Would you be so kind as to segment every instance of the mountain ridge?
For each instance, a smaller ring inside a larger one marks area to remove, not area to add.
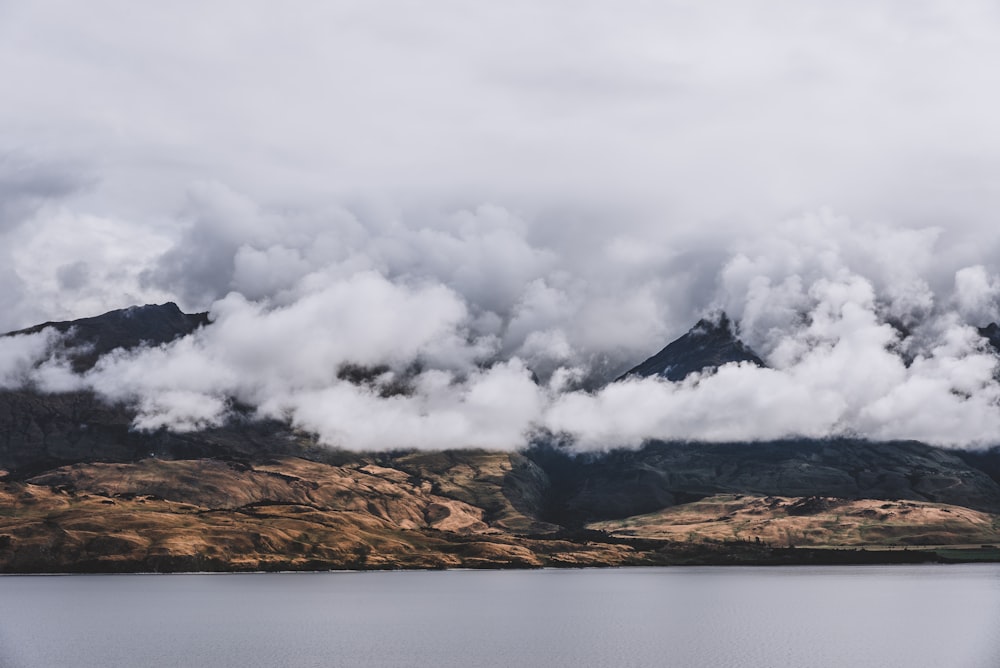
[[[464,450],[364,453],[328,448],[286,422],[256,420],[238,409],[224,426],[187,433],[133,431],[134,409],[124,404],[108,405],[90,392],[45,394],[26,388],[0,391],[0,572],[584,566],[689,563],[792,563],[952,559],[930,548],[916,555],[857,551],[859,536],[869,536],[879,547],[965,540],[971,535],[1000,545],[1000,449],[961,454],[917,442],[872,442],[848,439],[794,440],[752,443],[651,442],[635,449],[581,454],[544,435],[523,452]],[[66,352],[90,345],[85,353],[167,343],[209,324],[206,314],[184,314],[172,303],[116,311],[89,320],[40,325],[16,333],[35,333],[50,325],[73,339]],[[757,363],[723,318],[653,355],[664,374],[704,372],[731,361]],[[768,541],[754,541],[732,517],[688,538],[675,527],[713,507],[734,507],[729,498],[742,498],[737,508]],[[788,518],[816,505],[850,508],[852,530],[820,532],[825,516],[808,524]],[[791,525],[811,527],[808,544],[824,547],[815,552],[772,543]],[[825,550],[824,534],[830,540],[851,540],[850,551]],[[1000,559],[1000,551],[985,550],[975,557]],[[966,517],[966,524],[945,522],[950,517]]]
[[[65,336],[59,343],[60,348],[71,361],[74,371],[83,372],[93,367],[101,356],[118,349],[129,350],[145,344],[155,346],[164,344],[189,334],[209,323],[208,312],[189,314],[182,312],[174,301],[158,305],[150,304],[113,310],[97,316],[67,321],[50,321],[27,328],[0,334],[5,337],[36,334],[48,329],[53,329]]]

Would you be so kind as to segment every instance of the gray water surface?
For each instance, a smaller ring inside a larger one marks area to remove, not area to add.
[[[581,666],[773,667],[780,666],[986,668],[1000,667],[1000,564],[949,566],[710,568],[205,575],[0,576],[0,665],[4,668],[262,666],[426,667]]]

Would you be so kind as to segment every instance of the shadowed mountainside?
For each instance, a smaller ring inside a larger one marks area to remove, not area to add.
[[[1000,484],[952,453],[917,442],[876,443],[848,440],[741,443],[651,443],[638,450],[618,450],[596,456],[574,455],[563,449],[540,445],[527,454],[546,471],[552,483],[547,515],[555,521],[572,527],[599,520],[624,518],[718,494],[736,493],[784,496],[827,496],[848,499],[903,499],[951,504],[994,513],[1000,512]]]
[[[762,360],[734,334],[732,321],[722,312],[717,323],[703,318],[684,335],[669,344],[659,352],[628,371],[616,380],[620,381],[633,376],[644,377],[659,376],[671,381],[679,381],[691,374],[718,367],[731,362],[746,362],[762,367],[766,366]]]
[[[184,336],[209,323],[208,313],[184,314],[173,301],[159,305],[136,306],[112,311],[98,316],[71,321],[49,322],[5,334],[7,336],[34,334],[50,328],[64,335],[59,344],[59,350],[71,360],[74,371],[81,372],[92,368],[100,356],[117,349],[129,350],[144,345],[157,346]]]

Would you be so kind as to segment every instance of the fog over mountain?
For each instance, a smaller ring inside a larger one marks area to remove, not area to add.
[[[460,3],[180,2],[153,8],[102,0],[91,2],[0,2],[0,286],[0,332],[136,305],[174,301],[188,313],[208,311],[211,324],[167,345],[114,351],[86,370],[72,369],[52,330],[0,339],[0,388],[85,389],[138,406],[137,428],[197,429],[222,422],[236,404],[317,433],[323,442],[350,448],[519,447],[540,430],[564,434],[584,449],[639,444],[648,438],[723,441],[845,435],[966,447],[1000,442],[1000,389],[996,353],[976,329],[1000,319],[999,135],[994,128],[1000,102],[991,65],[1000,59],[1000,9],[992,2],[852,2],[810,7],[787,0],[753,7],[740,3]],[[673,382],[655,376],[610,382],[707,317],[735,322],[735,333],[767,366],[738,362]]]

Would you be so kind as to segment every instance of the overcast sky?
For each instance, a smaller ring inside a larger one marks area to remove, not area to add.
[[[704,2],[266,2],[259,0],[152,3],[0,0],[0,331],[171,299],[187,310],[212,310],[218,330],[155,359],[120,359],[86,382],[141,400],[147,425],[197,426],[217,419],[233,394],[351,446],[392,447],[393,443],[516,445],[538,425],[575,434],[593,447],[654,437],[719,438],[844,433],[961,443],[989,441],[1000,427],[993,364],[970,327],[998,319],[1000,175],[1000,5],[988,1]],[[567,391],[582,377],[608,377],[653,353],[710,311],[726,309],[776,376],[738,368],[686,389],[666,384],[631,388],[643,398]],[[417,358],[434,370],[405,406],[344,387],[331,375],[308,376],[319,359],[331,368],[354,358],[400,369]],[[371,433],[330,412],[334,403],[350,415],[393,415],[397,431]],[[0,357],[0,376],[12,372],[43,345],[23,342]],[[219,371],[204,386],[186,387],[172,374],[186,363]],[[263,332],[256,344],[239,338],[240,326]],[[886,322],[904,323],[914,334],[904,341]],[[878,384],[855,370],[882,369]],[[498,410],[515,393],[523,402]]]

